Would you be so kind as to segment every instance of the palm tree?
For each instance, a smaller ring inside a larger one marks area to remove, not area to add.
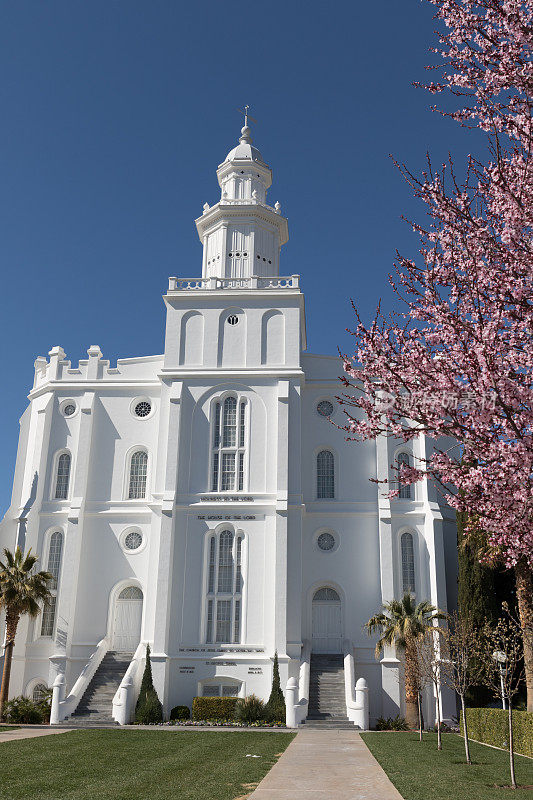
[[[410,728],[416,728],[418,720],[418,695],[419,689],[418,664],[416,642],[425,635],[430,628],[434,627],[434,620],[445,618],[445,614],[425,600],[416,604],[411,594],[407,591],[401,600],[393,600],[382,605],[382,612],[375,615],[366,623],[365,628],[369,636],[377,632],[381,635],[375,649],[376,659],[380,655],[385,646],[395,646],[404,653],[405,671],[405,695],[406,709],[405,718]]]
[[[27,614],[31,617],[36,617],[40,612],[43,605],[48,605],[51,598],[49,586],[54,577],[46,571],[35,572],[34,567],[39,558],[31,552],[31,547],[25,556],[18,546],[14,553],[4,548],[4,562],[0,562],[0,610],[5,608],[6,616],[6,634],[3,673],[0,694],[0,721],[3,721],[4,709],[8,696],[13,649],[18,623],[21,615]]]

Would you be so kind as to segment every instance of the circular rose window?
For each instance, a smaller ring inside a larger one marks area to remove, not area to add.
[[[325,532],[319,535],[317,539],[317,544],[320,550],[327,552],[333,550],[335,546],[335,538],[331,533]]]
[[[137,531],[130,531],[126,536],[124,540],[124,545],[127,550],[137,550],[141,545],[143,541],[142,534]]]
[[[323,400],[318,403],[317,407],[317,411],[321,416],[325,417],[329,417],[333,414],[334,408],[333,404],[327,400]]]

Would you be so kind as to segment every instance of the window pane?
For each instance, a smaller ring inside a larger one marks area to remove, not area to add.
[[[223,447],[229,447],[236,446],[236,432],[237,422],[236,418],[237,410],[237,400],[233,397],[227,397],[224,402],[223,417]]]
[[[246,404],[243,402],[241,402],[240,407],[240,417],[239,440],[239,447],[245,447],[245,418]]]
[[[69,453],[64,453],[59,456],[58,463],[56,481],[55,499],[67,499],[68,495],[69,479],[71,458]]]
[[[219,454],[214,452],[213,457],[213,462],[212,485],[212,491],[218,491],[218,483],[219,461]]]
[[[203,690],[203,697],[215,697],[220,695],[220,685],[204,685]]]
[[[233,593],[233,532],[229,531],[225,531],[220,534],[219,547],[218,589],[218,592],[225,593]]]
[[[240,452],[239,455],[239,459],[238,482],[238,490],[241,491],[243,490],[244,482],[244,453]]]
[[[213,642],[213,600],[208,600],[207,619],[207,629],[206,638],[207,642]]]
[[[333,455],[329,450],[324,450],[319,453],[317,457],[317,496],[319,499],[326,498],[334,498],[334,460]]]
[[[219,447],[220,437],[220,403],[217,402],[215,405],[214,433],[214,438],[213,442],[215,447]]]
[[[135,452],[131,458],[130,471],[129,494],[129,499],[144,499],[146,491],[147,465],[148,457],[146,452],[142,451]]]
[[[218,643],[222,642],[229,643],[231,640],[231,610],[232,600],[218,600],[217,605],[216,639]]]
[[[411,499],[411,484],[399,484],[399,499]],[[400,453],[397,458],[397,462],[399,467],[403,464],[409,467],[410,461],[408,453]]]
[[[230,491],[235,489],[235,453],[223,453],[222,456],[221,491]]]
[[[238,696],[239,687],[235,685],[224,685],[220,688],[222,688],[222,697],[233,697]]]
[[[402,576],[402,586],[403,592],[415,592],[415,587],[414,553],[413,540],[413,536],[409,533],[404,533],[401,537]]]
[[[241,567],[242,551],[242,537],[237,538],[236,553],[236,581],[235,592],[239,594],[242,590],[242,571]]]
[[[241,601],[236,599],[235,604],[235,608],[234,631],[234,642],[239,644],[240,640],[240,617]]]
[[[52,596],[49,605],[44,608],[42,617],[41,636],[52,636],[54,631],[54,627],[56,604],[56,596]]]
[[[50,588],[53,590],[57,590],[59,577],[61,560],[62,546],[62,534],[59,530],[52,534],[50,541],[49,552],[47,567],[47,571],[51,573],[53,577]]]
[[[210,593],[214,592],[215,564],[215,552],[216,542],[214,537],[210,539],[209,562],[209,569],[208,588],[208,592]]]
[[[35,703],[39,703],[45,700],[48,691],[47,686],[43,683],[38,683],[34,688],[32,694],[32,698]]]

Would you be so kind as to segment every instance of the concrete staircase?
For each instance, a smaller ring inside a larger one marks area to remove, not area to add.
[[[344,660],[342,654],[312,654],[310,665],[310,680],[308,714],[305,724],[305,728],[330,729],[337,729],[341,728],[354,729],[354,724],[348,720],[346,713],[346,707],[344,677]]]
[[[133,654],[108,651],[104,657],[100,665],[89,684],[76,709],[68,721],[68,725],[76,725],[83,726],[90,725],[115,724],[112,715],[112,706],[113,698],[132,659]]]

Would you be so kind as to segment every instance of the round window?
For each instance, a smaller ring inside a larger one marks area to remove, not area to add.
[[[63,413],[65,417],[67,417],[72,416],[75,412],[76,408],[74,404],[70,403],[66,405],[65,405],[63,409]]]
[[[127,550],[137,550],[142,544],[143,538],[141,533],[137,531],[130,531],[126,536],[124,540],[124,545]]]
[[[335,538],[331,533],[325,532],[319,535],[317,539],[317,544],[320,550],[327,552],[333,550],[335,546]]]
[[[334,408],[333,404],[327,400],[323,400],[318,403],[317,407],[317,411],[321,416],[325,417],[329,417],[333,414]]]
[[[227,319],[228,324],[233,326],[237,324],[238,324],[239,319],[237,315],[229,315]]]
[[[137,417],[142,418],[147,417],[150,413],[152,408],[150,402],[144,400],[139,402],[135,405],[134,412]]]

